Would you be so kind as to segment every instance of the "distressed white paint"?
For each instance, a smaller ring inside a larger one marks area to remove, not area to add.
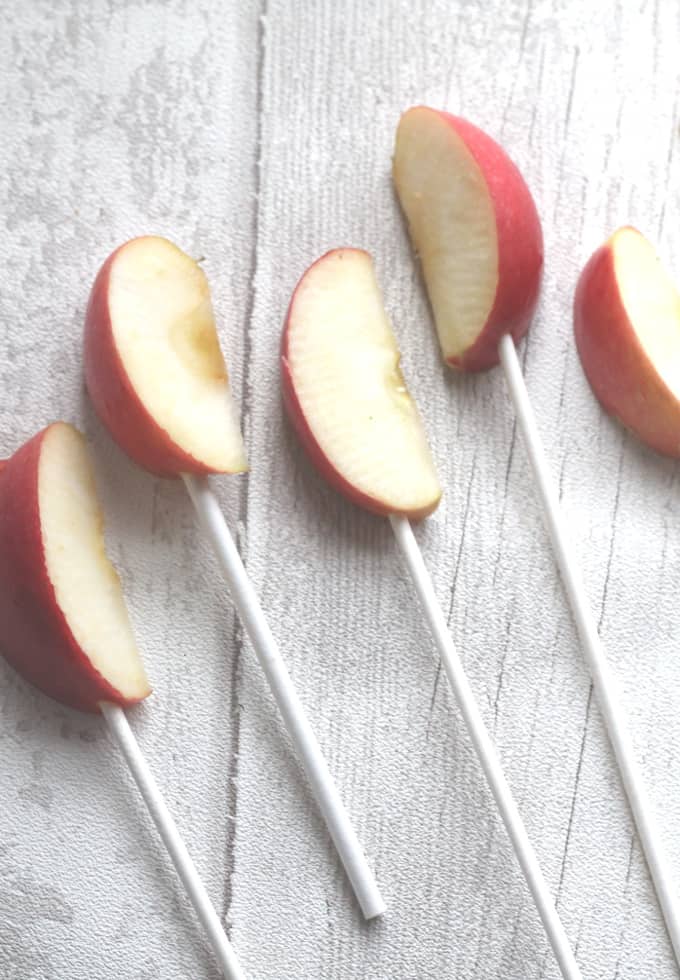
[[[265,6],[208,1],[43,3],[6,7],[1,40],[0,165],[4,220],[0,234],[0,449],[4,454],[52,417],[79,422],[92,441],[109,533],[157,695],[131,719],[251,977],[556,980],[541,928],[444,684],[438,684],[430,645],[386,525],[344,503],[312,473],[281,416],[276,357],[282,316],[296,278],[323,249],[343,243],[371,249],[404,354],[405,372],[425,414],[446,493],[441,508],[417,532],[454,633],[585,974],[603,980],[670,980],[677,976],[554,568],[500,373],[460,379],[444,371],[389,179],[393,130],[402,108],[420,100],[460,111],[501,139],[525,172],[543,215],[547,260],[542,305],[525,349],[527,376],[605,641],[619,675],[666,845],[680,876],[680,635],[677,465],[645,451],[602,415],[586,384],[572,343],[570,303],[579,266],[610,229],[629,220],[651,236],[677,271],[680,254],[678,3],[537,0],[358,2],[264,0]],[[150,479],[113,450],[81,391],[80,334],[88,284],[111,246],[140,231],[164,232],[205,261],[245,423],[252,470],[248,480],[221,481],[221,498],[233,526],[243,519],[245,556],[271,622],[390,903],[385,921],[363,925],[253,657],[241,638],[181,487]],[[216,977],[212,961],[127,776],[97,721],[73,714],[34,694],[0,662],[0,977],[15,980]]]

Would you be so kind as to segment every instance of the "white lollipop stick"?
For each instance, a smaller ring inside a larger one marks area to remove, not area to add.
[[[408,519],[402,516],[390,515],[390,522],[436,644],[451,689],[455,697],[482,767],[512,843],[562,974],[565,980],[580,980],[581,974],[524,825],[521,816],[503,772],[497,752],[485,726],[436,597],[435,591]]]
[[[206,932],[223,974],[227,980],[245,980],[245,977],[208,895],[138,744],[124,712],[119,706],[108,702],[100,702],[99,706],[111,732],[116,740],[177,871],[198,917]]]
[[[384,902],[321,750],[287,670],[217,501],[206,478],[183,474],[183,478],[204,530],[212,545],[227,580],[231,595],[269,684],[286,726],[298,753],[321,811],[366,920],[381,915],[385,910]]]
[[[609,666],[561,511],[559,499],[552,482],[547,460],[513,342],[508,334],[500,340],[499,351],[507,382],[538,488],[546,523],[601,709],[650,872],[657,894],[676,958],[680,964],[680,908],[675,887],[668,869],[668,861],[660,844],[658,830],[627,728],[627,719],[621,704],[617,681]]]

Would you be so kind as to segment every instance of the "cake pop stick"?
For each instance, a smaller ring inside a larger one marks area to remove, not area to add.
[[[385,906],[376,882],[307,716],[280,653],[217,501],[205,477],[182,474],[204,530],[213,547],[230,589],[232,598],[260,662],[287,729],[294,743],[314,794],[365,918],[370,919],[383,914]]]
[[[680,294],[663,267],[648,240],[637,230],[626,226],[616,231],[592,256],[580,276],[574,303],[575,338],[582,364],[593,390],[603,406],[650,448],[676,458],[680,457]],[[514,351],[502,351],[516,404],[535,472],[543,474],[541,493],[560,566],[584,642],[599,677],[597,687],[610,736],[675,954],[680,963],[680,908],[677,882],[661,844],[656,821],[616,692],[616,683],[607,663],[559,509],[559,502],[548,476],[544,452]]]
[[[87,386],[97,411],[119,445],[138,464],[159,475],[183,478],[203,529],[215,551],[237,608],[366,919],[381,915],[386,909],[375,879],[253,589],[206,475],[213,473],[239,473],[248,467],[214,321],[206,277],[199,265],[166,239],[149,236],[129,241],[110,256],[98,274],[90,296],[85,329],[85,362]]]
[[[564,522],[514,346],[527,331],[538,299],[543,253],[540,223],[533,199],[518,169],[492,139],[465,120],[421,106],[404,113],[397,132],[394,160],[394,181],[420,261],[444,359],[451,366],[474,371],[501,363],[527,449],[556,558],[611,743],[676,956],[680,963],[680,909],[652,810],[628,732],[616,680],[608,664]],[[631,374],[631,352],[639,349],[641,332],[623,337],[601,320],[588,336],[582,328],[579,344],[582,354],[593,345],[600,345],[599,356],[583,357],[587,372],[604,403],[629,425],[632,405],[645,406],[638,416],[639,426],[654,412],[649,396],[670,407],[671,401],[638,354],[640,370]],[[616,301],[610,277],[601,273],[612,265],[607,255],[599,255],[585,272],[577,296],[577,339],[579,335],[578,315],[586,315],[585,296],[591,296],[590,313],[612,312]],[[658,410],[655,446],[667,441],[675,420]],[[612,394],[620,384],[618,371],[625,369],[629,390],[614,403]],[[641,261],[634,239],[632,265]],[[628,408],[621,407],[627,395],[631,395]],[[663,316],[659,335],[665,337]]]
[[[437,507],[441,492],[421,420],[399,367],[399,351],[383,307],[370,256],[359,249],[332,250],[312,265],[301,279],[292,298],[283,335],[281,362],[284,401],[289,417],[313,463],[328,482],[354,502],[379,515],[388,517],[437,647],[447,677],[539,913],[564,978],[577,980],[581,975],[502,768],[449,633],[409,521],[424,518]]]
[[[123,708],[147,697],[151,690],[136,646],[117,574],[104,552],[102,518],[83,437],[70,425],[55,422],[37,435],[0,466],[0,619],[3,629],[2,653],[24,678],[51,697],[77,710],[102,713],[126,760],[227,980],[244,980],[244,974],[129,725]]]
[[[680,963],[680,906],[677,895],[677,889],[668,858],[663,848],[655,814],[646,789],[644,779],[628,729],[628,719],[622,704],[618,682],[609,665],[571,542],[571,537],[566,525],[514,346],[509,337],[503,337],[500,347],[503,366],[534,475],[557,562],[579,634],[601,710],[642,846],[676,958]]]
[[[213,905],[145,759],[124,712],[119,705],[108,702],[100,702],[99,707],[114,738],[128,766],[187,893],[198,918],[203,926],[224,977],[230,980],[245,980],[245,974],[239,964],[235,952],[228,939]]]

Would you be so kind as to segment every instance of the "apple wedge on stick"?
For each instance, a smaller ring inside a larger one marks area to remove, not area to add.
[[[461,118],[420,105],[405,112],[398,126],[393,163],[395,186],[423,272],[444,359],[451,366],[474,371],[489,368],[499,362],[498,342],[507,333],[517,342],[526,334],[537,303],[543,262],[542,230],[534,201],[522,175],[498,144],[475,126]]]
[[[83,711],[97,712],[102,699],[125,707],[145,698],[151,691],[135,642],[118,576],[104,551],[102,520],[84,439],[70,424],[54,423],[31,439],[8,460],[0,472],[0,621],[2,625],[2,653],[15,669],[40,690],[64,704]]]
[[[10,664],[30,683],[67,706],[84,711],[102,713],[125,758],[211,944],[224,976],[230,980],[243,980],[243,972],[130,727],[122,707],[141,701],[151,692],[134,639],[120,581],[104,550],[103,521],[84,439],[76,429],[65,423],[53,423],[20,448],[10,459],[0,464],[0,622],[3,632],[0,648]]]
[[[574,320],[576,344],[584,370],[593,390],[605,409],[651,448],[671,456],[680,457],[680,294],[661,264],[650,242],[635,228],[623,227],[616,231],[592,256],[581,273],[574,299]]]
[[[420,518],[434,511],[441,493],[420,417],[398,367],[400,354],[386,314],[369,254],[357,249],[338,249],[325,254],[306,271],[295,290],[284,327],[281,362],[284,403],[292,423],[310,457],[322,475],[351,501],[388,518],[433,637],[449,682],[564,976],[576,980],[581,976],[508,783],[456,651],[408,518]]]
[[[144,236],[129,241],[114,252],[102,266],[92,289],[86,315],[85,365],[88,388],[97,411],[117,443],[135,462],[161,476],[176,476],[182,473],[237,473],[248,469],[237,415],[230,392],[227,369],[219,346],[207,280],[199,265],[168,240],[155,236]]]
[[[377,287],[371,257],[361,249],[334,249],[314,263],[297,286],[288,311],[282,342],[281,363],[284,401],[296,431],[320,472],[340,491],[356,503],[383,517],[396,512],[417,520],[433,512],[441,498],[441,491],[419,414],[409,394],[399,365],[400,355]]]
[[[541,234],[535,207],[522,175],[502,149],[476,127],[447,113],[418,106],[404,113],[397,129],[393,172],[397,193],[406,218],[415,252],[421,257],[423,275],[446,363],[472,371],[501,362],[533,471],[548,530],[624,786],[678,962],[680,958],[680,904],[630,737],[616,682],[608,664],[571,542],[573,534],[566,526],[514,345],[526,331],[537,300],[542,264]],[[609,256],[599,256],[584,275],[577,297],[577,334],[581,348],[589,348],[583,363],[593,385],[609,400],[610,392],[600,357],[592,352],[607,325],[599,325],[586,340],[584,299],[589,295],[591,308],[608,300],[596,294],[594,281]],[[640,359],[638,376],[652,386],[645,362]],[[659,437],[668,437],[666,422],[657,419]],[[627,264],[625,255],[618,269]]]
[[[166,239],[147,235],[122,245],[107,259],[95,280],[88,306],[85,329],[85,366],[87,386],[98,414],[122,449],[137,463],[155,474],[182,478],[226,578],[234,602],[254,648],[366,919],[381,915],[385,907],[376,882],[268,624],[207,478],[209,473],[237,473],[246,469],[245,453],[214,320],[206,277],[198,264]]]

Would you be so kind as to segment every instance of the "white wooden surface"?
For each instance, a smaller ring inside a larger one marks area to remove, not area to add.
[[[655,240],[670,266],[680,266],[679,4],[674,0],[402,2],[309,0],[123,2],[5,3],[0,41],[0,176],[4,218],[0,230],[0,452],[5,455],[49,420],[63,417],[82,426],[91,440],[110,536],[156,693],[131,719],[251,978],[553,980],[557,972],[455,709],[443,686],[386,524],[347,505],[312,473],[281,416],[277,359],[280,325],[293,284],[309,262],[332,245],[357,244],[372,250],[403,351],[406,375],[423,410],[446,492],[440,509],[418,532],[442,601],[587,979],[667,980],[678,977],[565,605],[500,373],[458,378],[441,368],[428,311],[391,187],[390,152],[399,112],[416,101],[444,106],[471,118],[501,140],[523,169],[543,216],[547,259],[542,304],[525,349],[526,371],[606,644],[620,677],[668,851],[680,877],[680,575],[678,466],[644,450],[601,414],[584,380],[572,341],[570,303],[580,264],[616,225],[632,221]],[[389,916],[367,926],[361,920],[247,644],[243,641],[181,486],[147,477],[117,452],[93,414],[81,385],[81,331],[88,286],[105,255],[124,238],[146,231],[165,233],[206,263],[253,466],[248,479],[218,481],[222,503],[240,535],[248,566],[390,903]],[[5,980],[178,980],[216,977],[216,970],[127,774],[98,720],[69,712],[33,692],[0,661],[0,976]]]

